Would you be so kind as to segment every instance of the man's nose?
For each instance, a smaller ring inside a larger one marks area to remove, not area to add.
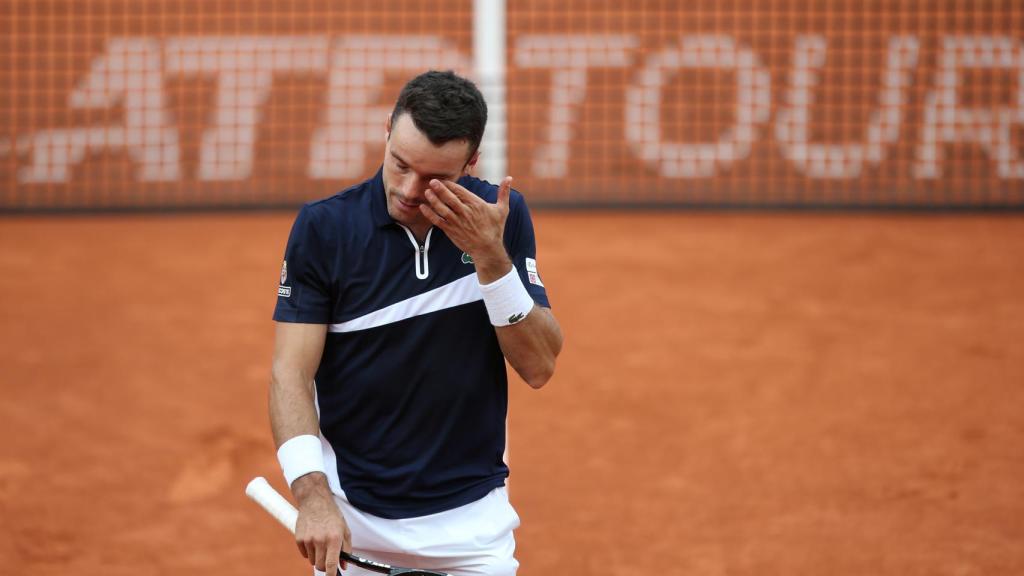
[[[417,177],[414,177],[407,180],[405,187],[403,190],[403,195],[409,200],[420,200],[424,198],[425,191],[427,188],[427,182]]]

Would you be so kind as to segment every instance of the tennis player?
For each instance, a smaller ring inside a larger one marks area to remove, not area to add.
[[[509,470],[503,460],[507,398],[506,360],[531,387],[540,388],[551,378],[563,340],[539,274],[532,220],[522,196],[511,188],[511,177],[495,185],[468,175],[477,162],[488,111],[480,91],[469,81],[448,71],[422,73],[406,84],[384,126],[385,150],[382,168],[369,179],[328,198],[305,205],[296,218],[286,248],[274,318],[277,324],[270,396],[271,423],[283,472],[298,504],[297,546],[317,571],[335,574],[341,549],[390,563],[467,575],[507,576],[517,572],[513,531],[520,523],[504,489]],[[361,569],[349,566],[344,574],[362,574]]]

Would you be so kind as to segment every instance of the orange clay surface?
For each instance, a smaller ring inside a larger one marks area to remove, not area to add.
[[[537,213],[541,273],[567,338],[555,378],[540,392],[511,382],[511,495],[524,521],[517,535],[523,576],[599,574],[878,576],[1019,576],[1024,565],[1024,218],[983,216]],[[272,340],[271,310],[291,214],[0,218],[0,574],[277,576],[310,573],[286,533],[242,494],[247,480],[261,474],[282,488],[265,413]]]

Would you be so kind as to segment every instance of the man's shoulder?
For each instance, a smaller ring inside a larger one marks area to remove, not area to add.
[[[335,224],[348,221],[358,222],[365,220],[365,212],[370,209],[368,200],[371,188],[371,181],[366,181],[354,185],[326,197],[311,201],[303,205],[302,210],[310,217],[318,221],[330,222]]]

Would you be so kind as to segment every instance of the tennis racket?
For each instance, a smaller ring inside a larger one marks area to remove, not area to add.
[[[296,509],[262,477],[255,477],[247,486],[245,491],[248,496],[260,505],[271,515],[294,534],[298,513]],[[368,570],[392,576],[449,576],[447,573],[393,566],[356,556],[343,551],[339,554],[341,559]],[[344,576],[339,568],[338,574]]]

